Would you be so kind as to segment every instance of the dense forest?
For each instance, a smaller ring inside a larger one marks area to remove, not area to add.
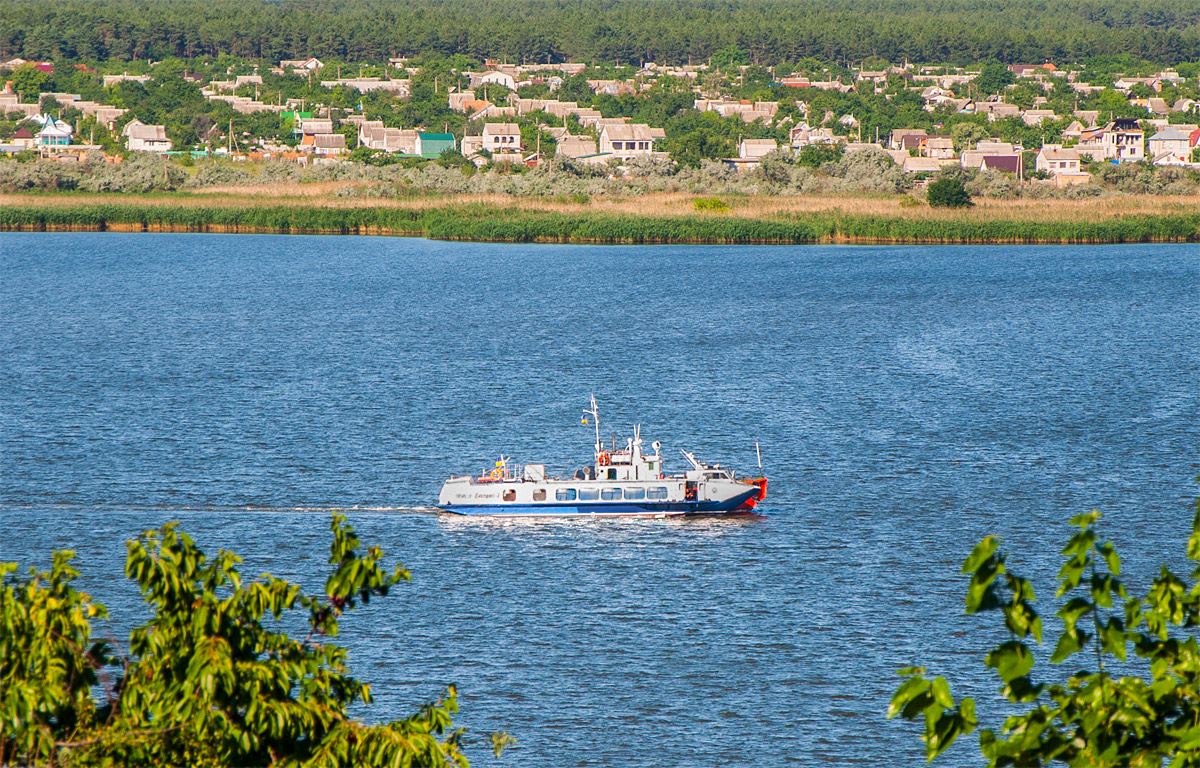
[[[1161,64],[1200,59],[1200,3],[1195,0],[963,0],[803,0],[505,0],[337,0],[0,0],[0,58],[133,59],[230,55],[267,60],[313,56],[363,61],[428,52],[523,61],[700,62],[732,46],[747,52],[751,63],[773,65],[815,57],[840,64],[872,59],[967,64],[994,58],[1008,63],[1075,62],[1094,55],[1130,54]]]

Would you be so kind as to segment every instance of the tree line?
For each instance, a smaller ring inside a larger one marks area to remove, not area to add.
[[[1074,62],[1093,55],[1131,54],[1161,64],[1200,59],[1200,5],[1191,0],[1070,0],[1052,5],[1033,0],[901,0],[883,5],[862,0],[700,0],[608,0],[513,0],[500,4],[479,0],[348,0],[327,4],[289,0],[0,0],[0,58],[105,60],[231,55],[266,60],[312,56],[367,61],[426,52],[506,59],[510,62],[552,61],[700,63],[733,46],[745,52],[751,64],[774,65],[814,57],[846,65],[871,59],[969,64],[993,58],[1008,63]]]

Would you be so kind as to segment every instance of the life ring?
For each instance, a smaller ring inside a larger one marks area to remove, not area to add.
[[[606,452],[601,452],[599,455],[599,464],[602,466],[608,466],[610,462],[610,455]]]
[[[502,468],[496,468],[491,471],[490,476],[493,480],[501,480],[503,472]]]

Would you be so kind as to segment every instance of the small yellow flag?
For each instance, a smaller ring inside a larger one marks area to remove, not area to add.
[[[585,418],[582,419],[582,424],[586,425],[587,423],[588,425],[588,420]]]
[[[504,463],[503,461],[497,461],[495,464],[496,467],[503,467]]]

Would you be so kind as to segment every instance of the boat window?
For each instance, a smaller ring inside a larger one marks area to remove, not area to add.
[[[576,489],[559,489],[556,493],[556,499],[559,501],[572,501],[576,499]]]
[[[599,489],[580,489],[578,496],[579,500],[597,500],[599,497]]]
[[[507,489],[502,492],[502,501],[508,502],[515,501],[516,494],[514,489]]]
[[[620,488],[607,488],[601,490],[601,498],[604,500],[617,500],[622,498],[622,493]]]
[[[625,499],[644,499],[646,496],[646,492],[644,488],[628,488],[624,489]]]
[[[608,479],[615,480],[617,476],[615,467],[608,470]]]
[[[545,489],[538,489],[534,491],[532,499],[535,501],[545,501],[547,494]]]
[[[648,488],[646,495],[646,499],[660,500],[664,500],[668,498],[668,491],[666,487],[658,487],[656,488]]]

